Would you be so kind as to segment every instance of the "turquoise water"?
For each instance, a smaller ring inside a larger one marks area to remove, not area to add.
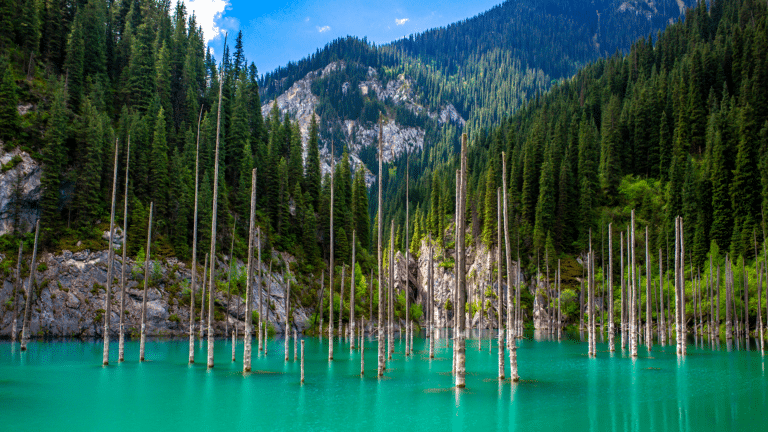
[[[395,354],[383,380],[376,377],[376,342],[365,341],[366,376],[360,378],[360,352],[350,353],[348,344],[336,341],[334,362],[327,362],[327,339],[306,338],[305,384],[301,386],[299,362],[292,361],[284,362],[283,340],[270,340],[268,355],[255,354],[252,374],[242,375],[242,342],[238,343],[237,362],[231,363],[231,342],[217,340],[215,369],[206,370],[206,343],[197,343],[196,364],[188,366],[188,341],[149,341],[146,348],[147,362],[138,363],[138,342],[126,343],[126,362],[117,364],[117,343],[113,344],[111,365],[101,367],[102,342],[61,341],[31,342],[25,354],[7,341],[0,343],[0,430],[111,431],[155,430],[168,431],[362,430],[367,431],[417,430],[585,430],[646,431],[765,430],[768,389],[764,359],[758,351],[697,348],[690,344],[685,360],[678,360],[673,346],[655,347],[650,354],[642,345],[635,361],[625,352],[607,353],[607,343],[597,343],[598,358],[587,358],[587,344],[574,338],[557,341],[537,340],[531,335],[518,343],[519,371],[522,381],[516,384],[496,380],[498,351],[488,351],[488,339],[467,341],[467,388],[461,392],[452,388],[450,347],[445,340],[436,340],[435,359],[429,361],[426,340],[417,338],[414,357],[403,356],[404,341],[397,340]]]

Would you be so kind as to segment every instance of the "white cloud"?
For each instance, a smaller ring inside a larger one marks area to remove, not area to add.
[[[317,27],[318,32],[322,33],[327,32],[331,30],[331,27],[326,25],[327,26]]]
[[[304,21],[307,22],[311,21],[310,20],[309,16],[308,18],[307,16]]]
[[[405,24],[405,23],[410,20],[407,18],[404,18],[400,19],[395,19],[396,25],[400,26]]]
[[[190,15],[194,13],[198,24],[202,27],[204,35],[205,41],[208,42],[218,36],[223,30],[217,25],[217,21],[221,19],[224,13],[225,9],[230,8],[229,0],[182,0],[186,7],[187,11]]]

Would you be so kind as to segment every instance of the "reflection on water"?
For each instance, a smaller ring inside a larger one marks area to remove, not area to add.
[[[758,350],[737,350],[738,339],[721,345],[717,342],[690,344],[687,357],[677,357],[674,345],[654,346],[652,354],[641,348],[638,358],[630,358],[626,349],[608,353],[606,343],[598,343],[596,358],[587,357],[582,335],[564,333],[559,343],[555,334],[530,332],[518,342],[519,384],[498,380],[496,332],[472,330],[467,345],[467,389],[459,391],[453,388],[451,332],[444,330],[436,332],[435,359],[428,359],[428,339],[414,338],[414,356],[403,355],[405,341],[396,340],[396,352],[382,380],[376,377],[377,340],[366,337],[366,371],[361,378],[359,350],[339,349],[332,364],[327,361],[328,340],[306,339],[305,357],[306,383],[301,386],[299,362],[282,360],[283,339],[269,340],[269,348],[280,355],[254,351],[253,374],[242,374],[242,342],[238,342],[237,362],[231,362],[231,340],[216,343],[216,367],[208,371],[204,363],[189,365],[187,341],[148,341],[146,362],[138,363],[138,343],[126,343],[126,362],[101,367],[101,341],[33,342],[25,354],[8,342],[0,342],[0,417],[6,430],[90,430],[99,428],[105,420],[126,430],[342,430],[478,430],[482,429],[549,430],[713,430],[763,430],[763,414],[768,406],[768,380],[758,342],[749,346]],[[197,358],[205,358],[206,343],[197,344]]]

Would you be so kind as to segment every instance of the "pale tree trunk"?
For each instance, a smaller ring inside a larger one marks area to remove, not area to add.
[[[321,272],[321,288],[320,295],[319,310],[319,314],[320,314],[318,335],[322,340],[323,332],[323,320],[324,298],[324,268]]]
[[[501,251],[503,246],[502,239],[502,192],[501,187],[497,187],[497,241],[496,256],[497,278],[497,326],[498,332],[497,336],[498,362],[498,380],[505,380],[505,360],[504,337],[503,302],[502,298],[503,294],[502,285],[502,255]]]
[[[350,347],[350,351],[355,350],[355,293],[356,289],[355,278],[356,238],[356,231],[353,229],[352,254],[352,260],[350,284],[350,310],[349,317],[351,341]]]
[[[360,350],[361,361],[360,372],[361,376],[364,376],[365,361],[365,357],[364,352],[365,354],[364,340],[365,340],[362,334],[361,333],[360,342],[360,346],[359,344]],[[361,326],[362,328],[362,324],[361,322]],[[303,345],[303,340],[302,343]]]
[[[392,360],[392,355],[394,351],[393,340],[393,320],[394,316],[393,311],[393,299],[394,277],[394,262],[395,264],[394,255],[395,254],[394,247],[394,219],[391,219],[389,256],[388,301],[388,323],[387,327],[388,337],[388,360]]]
[[[298,353],[298,348],[297,344],[298,344],[297,332],[294,328],[293,332],[294,346],[294,361],[298,360],[297,359]]]
[[[504,239],[506,259],[507,289],[506,299],[507,313],[507,344],[509,349],[510,367],[510,376],[513,381],[519,381],[517,366],[516,337],[512,339],[512,326],[518,327],[517,321],[518,317],[516,312],[515,322],[513,322],[511,312],[512,305],[511,300],[512,275],[511,246],[509,234],[509,223],[507,187],[507,172],[505,152],[502,152],[502,159],[503,173],[502,177],[503,205],[503,211],[504,219],[503,223],[504,231]],[[499,290],[501,290],[501,276],[499,278]],[[501,273],[501,263],[499,263],[499,273]],[[519,266],[517,276],[519,277]],[[500,242],[499,247],[502,247]]]
[[[329,337],[329,361],[333,361],[334,334],[333,336],[333,296],[334,288],[333,284],[334,266],[334,169],[335,161],[333,141],[331,141],[331,147],[330,192],[330,245],[329,268],[329,327],[328,331]]]
[[[457,370],[458,344],[458,316],[459,312],[458,305],[458,254],[459,220],[459,213],[460,209],[459,205],[460,197],[460,170],[456,170],[455,189],[455,225],[454,242],[455,246],[454,251],[455,258],[454,273],[454,288],[452,294],[452,302],[454,315],[453,320],[453,359],[452,372],[455,374]]]
[[[145,275],[144,276],[144,283],[141,318],[140,343],[140,361],[145,361],[146,324],[146,311],[147,295],[149,274],[151,241],[151,235],[153,212],[153,202],[151,202],[150,207],[148,226],[146,254],[144,268]]]
[[[235,355],[236,347],[236,326],[233,326],[232,335],[232,361],[233,363],[236,359],[236,353]]]
[[[428,332],[429,342],[429,358],[434,359],[434,308],[433,275],[433,245],[431,239],[431,233],[428,238],[429,246],[429,256],[428,279],[428,297],[427,301],[428,307],[428,312],[429,328]]]
[[[257,241],[257,245],[258,257],[255,265],[258,272],[258,277],[256,285],[256,289],[258,290],[259,299],[259,303],[258,305],[259,309],[257,325],[258,327],[258,350],[262,352],[263,346],[262,344],[266,337],[266,332],[262,329],[264,324],[266,309],[263,303],[263,297],[262,293],[263,289],[263,280],[261,254],[261,230],[257,229],[255,240]],[[255,198],[252,197],[252,213],[255,213]]]
[[[674,275],[675,303],[675,324],[676,346],[678,355],[682,354],[680,334],[681,330],[680,325],[680,268],[680,243],[679,222],[679,218],[676,217],[675,222],[675,266],[674,270],[675,276]],[[727,263],[727,256],[726,261]]]
[[[758,266],[756,266],[756,271],[758,275],[757,290],[757,294],[758,298],[757,303],[757,336],[759,340],[760,349],[762,354],[764,351],[763,329],[762,312],[762,280],[763,274],[762,269]],[[763,262],[763,267],[765,264]]]
[[[464,388],[466,384],[465,380],[466,370],[465,362],[466,358],[465,333],[466,323],[466,270],[465,266],[466,258],[465,231],[466,188],[467,176],[467,136],[465,132],[462,136],[461,163],[459,213],[458,212],[459,227],[457,244],[458,256],[458,276],[459,280],[458,293],[459,318],[458,333],[457,368],[455,384],[457,388]]]
[[[648,351],[651,351],[653,343],[652,338],[652,325],[651,302],[651,262],[649,244],[649,239],[648,228],[646,225],[645,235],[646,257],[646,330],[646,343]]]
[[[304,363],[304,359],[305,343],[304,339],[302,339],[301,344],[301,383],[303,384],[305,380]]]
[[[233,226],[231,246],[230,253],[230,267],[228,277],[228,285],[227,302],[225,316],[225,335],[229,333],[228,329],[228,325],[230,308],[231,296],[232,274],[233,267],[234,261],[234,246],[236,231],[236,225],[237,219],[235,218]]]
[[[118,151],[118,142],[116,138],[113,174],[113,181],[111,205],[110,228],[110,232],[108,256],[108,264],[106,290],[104,321],[104,330],[103,365],[108,365],[109,361],[109,354],[111,310],[112,272],[113,272],[114,256],[113,244],[114,240],[114,223],[116,196],[117,178],[117,169],[119,152]]]
[[[665,329],[666,325],[664,317],[665,304],[664,303],[664,292],[663,285],[664,287],[663,275],[662,250],[663,249],[659,248],[659,284],[660,288],[659,293],[659,319],[659,339],[662,346],[666,344],[666,340],[665,338],[666,334]]]
[[[126,159],[125,179],[124,198],[124,215],[122,252],[121,271],[121,289],[120,306],[119,329],[119,355],[118,362],[124,361],[124,320],[125,300],[126,278],[127,256],[127,235],[128,215],[128,188],[129,170],[130,148],[130,134],[127,138]],[[193,312],[191,312],[191,317],[193,317]]]
[[[245,322],[244,347],[243,366],[243,372],[250,372],[252,365],[252,321],[251,317],[252,315],[251,308],[254,272],[253,263],[253,257],[255,237],[255,219],[256,197],[256,176],[257,172],[255,168],[252,171],[252,184],[249,226],[248,257],[248,261],[245,302],[246,302],[244,322]],[[262,288],[258,286],[259,291]]]
[[[342,342],[345,335],[343,331],[343,300],[344,296],[345,274],[345,269],[346,267],[343,263],[340,284],[340,293],[339,308],[338,327],[339,335]]]
[[[290,282],[287,271],[284,271],[284,279],[286,283],[285,308],[284,336],[285,350],[285,361],[289,361],[290,339],[290,302],[289,298],[290,294]],[[287,262],[285,264],[287,268],[289,264]]]
[[[558,258],[557,281],[557,293],[558,297],[557,318],[557,335],[559,341],[561,336],[562,320],[561,297],[562,292],[561,291],[561,262]]]
[[[34,289],[35,273],[36,269],[35,264],[36,260],[37,246],[39,235],[40,219],[36,223],[35,240],[32,258],[30,264],[30,274],[25,305],[24,315],[23,317],[21,342],[20,347],[21,351],[26,351],[29,338],[29,322],[31,314],[31,299],[34,293]]]
[[[197,272],[197,236],[199,181],[199,153],[200,131],[200,125],[202,117],[203,106],[201,105],[198,121],[197,134],[195,169],[195,191],[194,206],[193,229],[192,260],[192,272],[190,288],[189,343],[189,363],[193,365],[195,356],[194,349],[195,304],[195,296],[197,280],[196,274]],[[127,180],[126,182],[126,206],[127,204]]]
[[[216,244],[217,222],[218,187],[219,169],[219,153],[220,137],[221,115],[222,92],[223,80],[223,74],[220,74],[220,82],[217,112],[217,124],[214,171],[213,201],[212,210],[210,258],[209,287],[209,308],[208,331],[208,360],[207,364],[208,368],[214,368],[214,338],[212,325],[213,317],[213,296],[215,289],[215,280]],[[225,47],[226,45],[226,36],[225,38]]]
[[[16,279],[14,283],[13,290],[13,310],[12,325],[11,340],[15,345],[17,334],[18,307],[17,290],[18,286],[21,285],[23,290],[23,283],[21,280],[21,263],[23,247],[23,241],[19,240],[19,251],[18,255],[16,273],[15,272]]]
[[[631,307],[632,309],[630,322],[631,328],[630,342],[631,356],[633,357],[637,357],[638,340],[637,336],[638,322],[637,306],[638,300],[638,285],[637,287],[638,280],[636,274],[635,236],[635,223],[634,208],[631,213],[631,230],[630,234],[631,238],[630,244],[631,248],[631,275],[632,281],[630,285],[631,293]]]
[[[265,320],[263,323],[264,355],[268,354],[268,341],[269,333],[268,335],[269,312],[270,307],[271,303],[271,296],[272,258],[272,253],[270,253],[270,263],[267,278],[267,294],[265,308]],[[259,229],[259,251],[261,247],[261,232]],[[261,272],[261,268],[259,268],[260,274]]]
[[[382,224],[382,211],[383,207],[382,188],[383,152],[382,154],[383,142],[383,127],[380,116],[379,123],[378,163],[378,194],[377,227],[377,241],[378,289],[378,330],[377,334],[378,340],[378,368],[377,373],[379,377],[383,376],[385,368],[384,337],[382,329],[383,315],[383,304],[382,300],[383,291],[382,287],[383,283],[382,240],[383,233]]]
[[[687,355],[687,346],[686,339],[687,331],[686,314],[685,316],[686,304],[684,276],[685,250],[684,237],[684,225],[682,217],[679,219],[680,231],[680,245],[681,255],[680,260],[681,264],[680,268],[681,270],[680,279],[681,277],[680,292],[681,306],[680,310],[681,314],[681,336],[682,354]]]
[[[409,330],[410,314],[409,269],[410,265],[409,238],[409,159],[406,146],[406,208],[405,231],[405,265],[406,273],[404,285],[404,291],[406,306],[406,317],[405,321],[406,331],[406,336],[405,355],[409,357],[412,346],[409,345],[410,328]]]
[[[626,347],[626,324],[625,317],[626,313],[625,306],[625,286],[624,263],[624,241],[623,230],[620,233],[620,273],[621,285],[620,300],[621,304],[620,311],[621,316],[620,319],[621,347],[623,351]]]
[[[199,336],[201,340],[204,333],[205,325],[204,314],[206,302],[207,275],[208,273],[208,253],[206,253],[204,261],[204,265],[203,286],[201,298],[200,321],[200,327]]]
[[[609,297],[608,299],[609,325],[608,331],[609,335],[609,352],[615,352],[615,343],[614,314],[614,305],[613,280],[613,260],[612,249],[613,245],[612,238],[612,223],[608,223],[608,253],[609,257],[608,268],[608,287]]]

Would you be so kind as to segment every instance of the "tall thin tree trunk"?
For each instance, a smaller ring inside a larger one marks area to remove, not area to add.
[[[251,310],[253,283],[254,274],[253,257],[255,237],[255,220],[256,198],[256,179],[257,172],[255,168],[252,171],[252,184],[250,213],[249,224],[248,261],[245,303],[246,301],[245,315],[244,319],[245,325],[244,343],[243,372],[250,372],[252,365],[252,315]],[[260,285],[257,289],[261,290]]]
[[[405,278],[404,291],[406,307],[406,317],[405,321],[406,331],[406,336],[405,355],[409,357],[411,348],[409,342],[410,303],[409,276],[410,261],[409,248],[409,158],[407,146],[406,147],[406,207],[405,230]]]
[[[355,302],[356,280],[355,268],[356,250],[356,231],[353,229],[352,256],[352,261],[350,283],[350,310],[349,314],[350,332],[351,340],[350,351],[355,350]]]
[[[387,324],[388,332],[388,360],[392,360],[392,355],[394,351],[393,340],[393,336],[394,306],[393,302],[394,280],[394,267],[395,261],[394,257],[395,253],[394,248],[394,219],[392,219],[390,231],[389,264],[388,293],[388,326]]]
[[[632,280],[630,285],[631,293],[631,305],[632,309],[630,322],[631,328],[630,342],[631,356],[633,357],[637,357],[638,334],[637,336],[638,324],[637,304],[638,300],[638,279],[636,274],[635,235],[635,223],[634,208],[631,213],[631,239],[630,243],[631,257],[631,276]]]
[[[379,121],[378,164],[378,182],[377,231],[377,255],[378,277],[378,330],[377,334],[378,340],[378,369],[377,373],[378,377],[383,376],[385,367],[384,338],[382,330],[383,314],[383,304],[382,299],[383,291],[382,287],[383,283],[382,242],[383,231],[382,227],[382,223],[383,200],[382,196],[383,166],[383,155],[382,151],[383,147],[383,134],[382,136],[383,127],[380,116]]]
[[[209,287],[209,309],[208,332],[208,359],[207,364],[208,368],[214,368],[214,337],[212,325],[213,317],[213,295],[216,287],[215,282],[216,246],[217,222],[218,187],[219,173],[219,158],[220,136],[222,93],[222,89],[224,78],[222,73],[219,80],[219,92],[217,112],[217,125],[215,155],[214,166],[214,177],[213,198],[212,213],[210,258]],[[225,37],[225,47],[226,45],[226,35]]]
[[[662,265],[663,267],[662,258],[662,250],[663,249],[659,248],[659,311],[658,315],[659,327],[659,339],[662,346],[666,344],[666,337],[664,314],[665,307],[664,302],[664,279]]]
[[[620,311],[621,316],[620,319],[621,347],[623,351],[626,347],[626,323],[625,318],[626,314],[625,305],[625,286],[624,263],[624,241],[623,230],[620,233],[620,277],[621,283],[620,300],[621,304]]]
[[[344,336],[343,329],[343,301],[344,295],[345,275],[345,271],[346,267],[343,263],[340,284],[340,292],[338,324],[338,329],[340,337],[343,341]]]
[[[129,171],[130,149],[130,134],[127,138],[125,177],[124,200],[124,209],[122,253],[121,270],[121,289],[120,306],[119,329],[119,355],[118,362],[124,361],[124,320],[125,300],[126,278],[127,256],[127,249],[128,245],[127,240],[128,210],[128,187]],[[194,295],[191,295],[191,304],[190,319],[194,321]],[[190,327],[190,349],[193,349],[192,327]]]
[[[284,270],[284,279],[286,284],[285,307],[285,318],[284,331],[285,353],[285,361],[289,360],[290,331],[290,281],[288,277],[288,272]],[[285,264],[287,269],[289,264],[286,262]]]
[[[615,352],[615,343],[614,339],[615,335],[614,326],[614,309],[613,277],[613,258],[612,249],[613,245],[612,236],[612,223],[608,223],[608,254],[609,258],[608,267],[608,289],[609,297],[608,301],[609,323],[609,327],[608,331],[609,335],[609,352]]]
[[[333,296],[334,288],[333,284],[334,266],[334,169],[335,161],[333,140],[331,146],[330,193],[330,245],[329,268],[329,327],[328,331],[329,337],[329,361],[333,361],[333,348],[334,344],[333,325]]]
[[[454,246],[455,265],[454,266],[454,282],[452,296],[453,323],[452,330],[452,346],[453,350],[452,367],[452,373],[455,374],[457,370],[457,366],[458,346],[457,342],[458,332],[458,288],[459,284],[458,279],[458,246],[460,205],[459,207],[460,195],[460,170],[456,170],[455,187],[455,203]]]
[[[506,157],[505,152],[502,152],[502,173],[503,211],[504,220],[503,222],[506,265],[507,287],[506,303],[507,309],[507,344],[509,349],[510,367],[510,377],[514,383],[519,380],[517,365],[516,341],[516,337],[512,338],[512,326],[517,327],[519,318],[517,312],[513,323],[511,312],[512,304],[511,299],[512,273],[511,246],[509,234],[509,222],[507,176]],[[518,267],[516,275],[519,279],[519,275],[520,269],[518,256]],[[519,281],[515,284],[519,293]],[[519,305],[519,297],[515,303]],[[499,264],[499,270],[501,273],[501,264]]]
[[[680,295],[681,301],[681,336],[682,354],[686,356],[687,350],[686,336],[687,334],[686,309],[685,287],[684,278],[685,248],[684,237],[684,225],[682,216],[679,221],[680,227],[680,245],[681,255],[680,260],[681,264],[680,268],[681,272],[680,276],[681,280],[680,288],[681,287]]]
[[[434,255],[431,233],[428,238],[429,246],[429,257],[428,280],[428,302],[429,336],[429,358],[434,359],[434,309],[433,272],[433,255]]]
[[[151,245],[153,209],[153,202],[151,202],[150,207],[148,226],[147,243],[144,270],[145,273],[144,278],[144,285],[142,303],[140,339],[140,361],[144,362],[145,356],[146,328],[146,308],[150,261],[151,249]]]
[[[196,148],[195,173],[195,192],[194,205],[193,228],[192,261],[192,271],[190,289],[189,339],[189,363],[193,365],[195,356],[194,347],[195,308],[195,296],[197,281],[197,236],[199,185],[199,154],[200,132],[200,125],[202,117],[203,106],[201,105],[198,121],[197,131]],[[127,205],[127,178],[126,180],[126,207]]]
[[[235,218],[233,226],[231,246],[230,253],[230,266],[228,278],[228,285],[227,302],[225,316],[225,335],[229,333],[228,328],[229,314],[230,310],[231,296],[232,274],[233,267],[234,263],[234,246],[236,231],[236,225],[237,219]]]
[[[21,277],[21,265],[23,246],[23,242],[21,239],[19,242],[19,251],[18,255],[16,272],[15,273],[16,279],[13,286],[13,308],[12,325],[11,340],[15,345],[17,334],[18,307],[17,290],[18,286],[21,285],[23,291],[23,283]]]
[[[268,341],[269,333],[268,331],[269,315],[271,307],[271,301],[272,269],[272,252],[270,252],[270,260],[269,269],[267,275],[267,291],[265,309],[265,313],[263,325],[264,352],[265,356],[268,352]],[[261,232],[259,229],[259,252],[261,249]],[[261,267],[259,270],[261,275]]]
[[[324,300],[324,269],[322,269],[321,274],[321,283],[320,300],[319,305],[320,303],[319,312],[320,316],[319,317],[319,327],[318,334],[322,340],[323,326],[323,322]]]
[[[646,257],[646,324],[646,344],[649,352],[650,352],[653,344],[652,339],[652,325],[651,302],[651,263],[649,239],[648,227],[646,225],[645,235]]]
[[[505,380],[505,366],[504,331],[502,289],[502,258],[501,251],[503,246],[502,239],[502,207],[502,194],[501,187],[497,187],[497,243],[496,256],[497,278],[497,325],[498,333],[497,337],[498,361],[498,376],[499,380]],[[506,325],[509,326],[509,321]]]
[[[203,286],[201,298],[200,321],[200,325],[199,338],[202,339],[204,333],[205,327],[205,323],[204,316],[206,301],[207,276],[208,272],[208,253],[206,253],[204,261],[204,265]]]
[[[29,338],[29,324],[31,313],[31,299],[34,293],[34,288],[36,267],[35,266],[36,260],[37,246],[39,235],[40,220],[38,219],[36,223],[35,240],[32,258],[30,264],[30,274],[25,305],[24,315],[23,317],[21,342],[20,347],[21,351],[26,351]]]
[[[114,225],[117,179],[118,153],[118,141],[116,138],[115,146],[115,150],[113,174],[113,181],[111,205],[110,228],[110,232],[108,256],[108,264],[106,290],[104,321],[104,330],[103,365],[108,365],[109,361],[110,326],[111,316],[111,298],[114,258],[113,241],[114,243]]]
[[[456,383],[456,387],[461,388],[465,387],[465,355],[466,351],[465,342],[466,314],[466,262],[465,225],[466,193],[467,171],[467,136],[465,132],[462,136],[461,163],[459,212],[458,214],[459,226],[457,250],[458,250],[458,272],[459,284],[458,288],[459,304],[459,328]]]
[[[257,260],[255,265],[258,272],[258,278],[256,284],[256,288],[258,291],[259,298],[258,309],[259,307],[257,326],[258,324],[258,350],[262,351],[264,346],[262,345],[266,339],[266,332],[263,328],[263,324],[267,313],[265,305],[263,303],[263,276],[261,256],[261,251],[262,247],[261,240],[261,229],[257,228],[255,241],[257,241]],[[255,198],[254,198],[254,203],[252,207],[252,214],[255,210]]]
[[[301,344],[301,383],[303,384],[305,380],[304,363],[304,355],[305,341],[306,340],[302,339]]]

